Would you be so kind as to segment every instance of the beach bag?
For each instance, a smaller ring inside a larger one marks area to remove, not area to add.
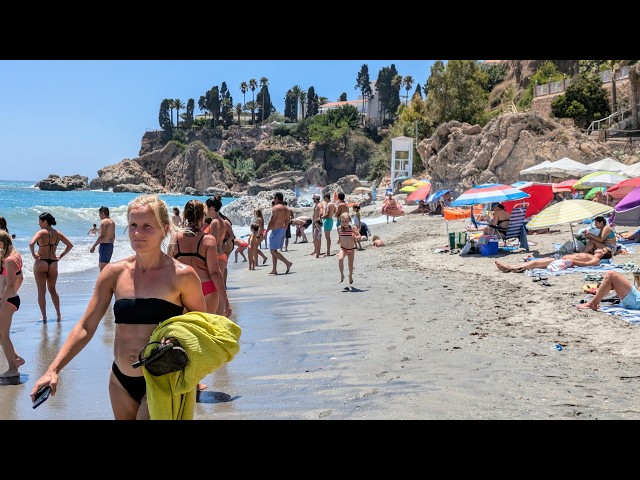
[[[187,365],[189,360],[186,352],[181,346],[177,339],[171,339],[171,341],[163,344],[159,341],[151,342],[144,346],[141,350],[138,357],[139,361],[132,364],[132,368],[138,368],[144,365],[148,372],[155,376],[160,376],[175,372],[184,369]],[[159,346],[152,350],[148,357],[143,357],[148,347],[157,344]]]

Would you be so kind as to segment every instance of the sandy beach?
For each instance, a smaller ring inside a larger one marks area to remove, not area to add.
[[[230,263],[228,286],[234,312],[232,317],[242,328],[241,349],[234,359],[204,380],[210,388],[201,393],[196,409],[196,420],[245,420],[468,419],[640,419],[636,397],[640,380],[640,327],[613,315],[574,308],[583,297],[584,274],[576,273],[548,277],[548,287],[525,273],[501,273],[493,263],[498,259],[511,263],[521,262],[526,252],[501,252],[494,256],[435,253],[448,244],[447,225],[442,217],[407,215],[392,223],[370,223],[372,233],[383,238],[387,246],[373,249],[370,241],[363,242],[364,251],[356,251],[353,289],[344,291],[346,283],[340,283],[337,256],[315,259],[311,244],[291,244],[284,256],[294,262],[290,273],[270,277],[271,259],[256,271],[248,271],[246,263]],[[64,321],[40,322],[33,279],[27,278],[21,290],[22,306],[14,317],[11,335],[18,352],[26,359],[18,385],[0,385],[0,419],[103,420],[113,419],[106,385],[111,365],[114,323],[111,312],[107,313],[91,343],[62,371],[58,394],[34,411],[28,392],[53,357],[86,306],[98,271],[59,280]],[[528,236],[532,255],[552,255],[554,242],[571,240],[569,225],[554,228],[554,233]],[[613,263],[640,262],[640,251],[614,257]],[[363,221],[379,217],[380,203],[363,209]],[[448,221],[448,231],[462,231],[469,220]],[[2,356],[0,368],[7,368]]]

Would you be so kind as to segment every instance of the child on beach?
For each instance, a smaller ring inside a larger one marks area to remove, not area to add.
[[[359,204],[352,207],[354,214],[352,220],[353,226],[361,235],[362,233],[361,228],[362,226],[360,208]],[[361,243],[361,239],[358,239],[356,242],[357,249],[361,251],[363,250]]]
[[[385,245],[378,235],[374,235],[372,238],[372,245],[374,248],[377,247],[384,247]]]
[[[247,262],[247,258],[244,253],[244,251],[248,248],[249,244],[243,240],[239,239],[240,238],[235,238],[233,243],[236,247],[235,254],[235,263],[239,262],[238,261],[238,255],[240,255],[244,258],[243,262]]]
[[[312,230],[312,234],[314,246],[314,251],[311,255],[315,254],[316,258],[320,258],[320,253],[322,237],[323,225],[322,219],[317,219],[313,225]]]
[[[359,230],[352,227],[350,217],[347,211],[340,215],[340,224],[338,228],[338,239],[337,243],[340,247],[338,254],[339,269],[341,278],[340,282],[343,282],[344,278],[344,257],[348,257],[349,279],[349,283],[353,284],[353,274],[355,250],[357,242],[360,238]]]
[[[251,233],[248,242],[249,270],[255,270],[257,264],[259,247],[262,240],[262,237],[260,233],[260,227],[258,223],[252,223],[250,227]]]

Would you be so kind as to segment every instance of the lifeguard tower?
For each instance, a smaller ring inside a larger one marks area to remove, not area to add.
[[[395,191],[396,183],[397,180],[402,180],[412,178],[413,162],[413,138],[409,137],[401,136],[392,139],[391,166],[391,186],[392,192]]]

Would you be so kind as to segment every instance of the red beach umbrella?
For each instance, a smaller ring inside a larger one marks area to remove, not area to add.
[[[431,189],[431,184],[429,183],[419,188],[407,196],[406,201],[409,202],[423,200],[425,200],[429,194]]]
[[[623,198],[636,187],[640,186],[640,177],[632,177],[634,178],[625,179],[610,187],[606,190],[606,194],[611,197],[616,199]]]

